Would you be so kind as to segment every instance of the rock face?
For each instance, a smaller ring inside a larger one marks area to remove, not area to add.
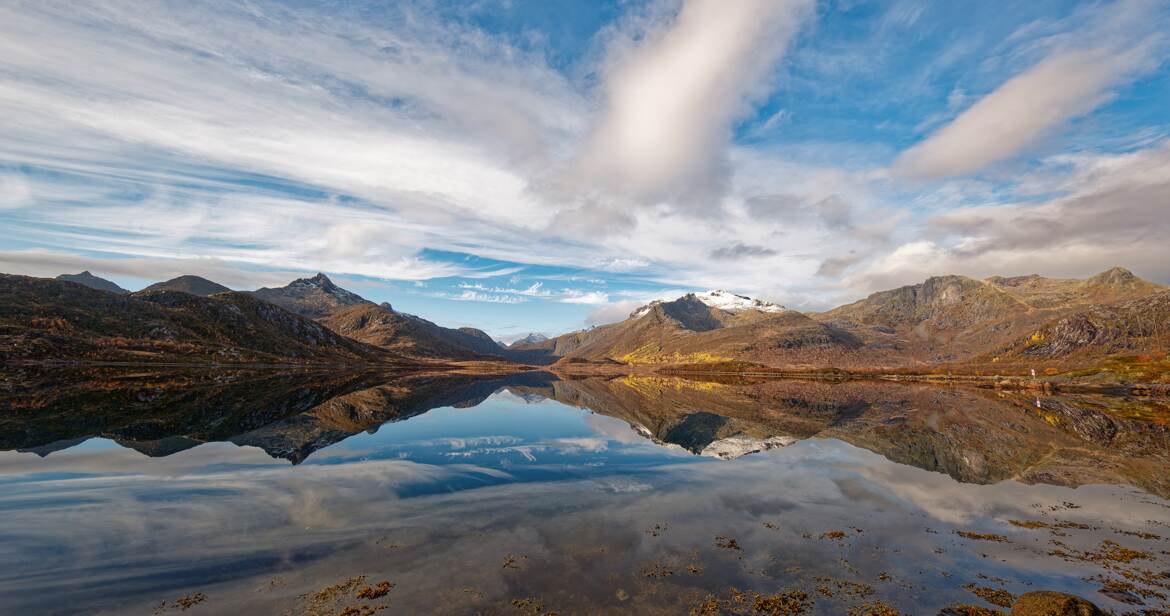
[[[232,291],[227,287],[201,277],[192,275],[184,275],[170,280],[153,284],[138,292],[143,294],[161,291],[174,291],[204,297],[219,293]]]
[[[78,283],[93,289],[110,292],[122,295],[129,294],[129,291],[108,280],[95,276],[90,271],[84,271],[78,274],[63,274],[56,277],[56,280]]]
[[[126,296],[95,290],[74,283],[0,274],[0,355],[22,359],[212,362],[223,363],[260,362],[288,363],[397,361],[396,355],[338,335],[317,323],[243,293],[227,292],[205,297],[169,290],[145,291]]]
[[[319,273],[312,277],[295,280],[285,287],[275,288],[262,288],[252,292],[254,296],[308,318],[318,319],[353,306],[373,303],[356,294],[337,286],[325,274]]]
[[[1011,616],[1106,616],[1104,612],[1088,601],[1075,596],[1064,593],[1048,591],[1029,592],[1021,596],[1013,606]]]

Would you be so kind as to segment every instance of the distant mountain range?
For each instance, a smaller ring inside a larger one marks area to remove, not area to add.
[[[341,336],[320,324],[247,294],[229,291],[204,297],[185,292],[166,290],[145,290],[129,295],[97,290],[78,283],[57,280],[0,274],[0,357],[29,360],[162,361],[232,363],[401,363],[402,358],[386,350]]]
[[[520,338],[511,342],[508,346],[508,348],[516,348],[525,345],[530,345],[542,342],[548,340],[548,336],[544,335],[544,334],[532,332],[527,334]]]
[[[484,359],[534,364],[671,365],[757,365],[782,369],[917,370],[965,365],[1071,367],[1090,365],[1108,358],[1135,357],[1164,361],[1170,342],[1170,289],[1144,280],[1119,267],[1086,279],[1057,279],[1038,276],[993,277],[982,280],[952,275],[873,294],[861,300],[820,313],[802,313],[776,304],[719,290],[652,302],[632,312],[624,321],[552,337],[531,333],[505,347],[477,328],[445,328],[418,316],[395,311],[389,303],[377,304],[338,286],[323,274],[295,280],[286,286],[239,293],[198,276],[184,276],[153,285],[133,294],[87,272],[51,280],[5,275],[4,284],[13,291],[1,300],[3,327],[0,342],[16,350],[14,357],[51,359],[151,357],[246,358],[312,358],[455,360]],[[254,341],[232,327],[254,331]]]
[[[1114,268],[1085,280],[1028,276],[977,280],[961,276],[936,276],[918,284],[875,293],[862,300],[821,313],[800,313],[775,305],[718,291],[685,295],[673,301],[654,302],[634,311],[625,321],[513,346],[513,350],[544,354],[551,361],[610,359],[629,364],[704,364],[742,362],[789,368],[901,369],[965,363],[1002,364],[1054,361],[1067,363],[1113,355],[1153,353],[1164,357],[1170,345],[1170,289],[1142,280],[1123,268]]]

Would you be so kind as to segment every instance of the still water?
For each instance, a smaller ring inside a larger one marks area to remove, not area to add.
[[[633,376],[563,380],[543,372],[492,378],[430,374],[126,371],[8,371],[0,386],[0,614],[593,614],[930,614],[959,603],[1007,612],[1012,597],[1033,590],[1070,591],[1118,613],[1167,608],[1170,591],[1170,410],[1164,401],[1092,395],[1048,396],[902,383],[712,380]]]

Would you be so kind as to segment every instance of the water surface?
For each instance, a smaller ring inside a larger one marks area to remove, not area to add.
[[[870,613],[879,603],[907,614],[930,614],[955,603],[995,608],[1005,597],[1039,589],[1070,591],[1118,613],[1167,607],[1170,548],[1170,435],[1163,401],[1098,396],[1045,396],[900,383],[706,380],[636,376],[563,380],[542,372],[495,378],[425,374],[144,371],[91,370],[5,372],[0,423],[0,613],[75,614],[225,613],[280,614],[442,613],[779,613],[781,603],[810,614]]]

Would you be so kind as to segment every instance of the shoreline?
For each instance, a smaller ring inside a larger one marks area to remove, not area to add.
[[[657,366],[650,364],[588,364],[538,365],[489,360],[477,361],[394,363],[231,363],[163,361],[57,360],[9,360],[0,363],[3,368],[147,368],[213,370],[247,370],[401,372],[438,372],[456,374],[501,375],[543,371],[568,379],[596,376],[613,378],[637,374],[655,376],[736,378],[768,380],[803,380],[836,383],[852,381],[878,381],[972,386],[992,390],[1033,391],[1039,393],[1092,393],[1149,397],[1170,397],[1170,383],[1114,380],[1094,382],[1056,375],[1041,377],[953,373],[857,372],[834,369],[805,371],[774,369],[764,366],[741,369],[702,368],[694,366]]]

